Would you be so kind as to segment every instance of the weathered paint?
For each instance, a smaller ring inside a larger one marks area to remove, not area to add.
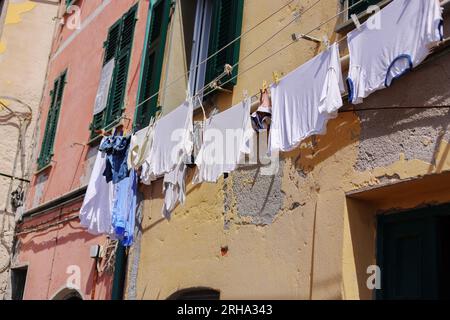
[[[28,271],[24,295],[24,299],[38,300],[46,300],[51,299],[61,291],[79,282],[80,286],[78,290],[81,294],[83,299],[91,299],[92,292],[95,288],[95,299],[108,299],[111,294],[111,273],[100,274],[95,280],[96,261],[89,256],[90,245],[106,244],[106,238],[91,235],[79,226],[77,219],[50,227],[25,234],[19,234],[18,249],[20,253],[14,262],[17,266],[28,265]],[[63,219],[68,216],[74,216],[82,203],[78,202],[41,215],[27,221],[21,225],[22,229],[29,228],[46,221],[57,218]],[[80,279],[74,278],[79,273]]]
[[[22,2],[16,3],[10,1],[7,9],[7,13],[4,21],[5,25],[12,24],[17,24],[21,22],[23,18],[22,17],[23,14],[32,10],[36,7],[37,4],[30,1],[26,1]],[[5,42],[0,39],[0,54],[4,53],[6,50],[6,42]]]
[[[9,111],[0,109],[1,116],[0,123],[0,172],[22,178],[29,179],[28,172],[30,153],[33,143],[33,133],[38,116],[38,110],[45,78],[45,75],[54,27],[54,22],[52,18],[56,16],[57,7],[49,3],[39,3],[28,1],[19,0],[10,2],[4,13],[6,13],[2,30],[0,46],[0,96],[6,96],[14,99],[4,98],[0,101],[13,111],[25,114],[30,111],[25,104],[31,108],[32,118],[25,135],[21,135],[19,128],[20,123],[17,117],[9,117]],[[11,248],[15,223],[14,213],[10,204],[10,192],[15,190],[21,183],[17,180],[13,181],[5,177],[0,177],[0,237],[2,241],[0,245],[0,269],[10,258]],[[7,286],[9,271],[0,273],[0,300],[8,296]],[[19,136],[23,138],[25,155],[19,150]],[[29,45],[33,44],[31,52]],[[22,101],[22,103],[18,103],[15,99]],[[14,171],[14,163],[17,163]],[[25,124],[23,118],[21,123]],[[5,215],[4,210],[8,211]]]
[[[177,207],[170,222],[161,218],[162,196],[160,180],[150,187],[144,187],[144,206],[137,246],[131,265],[134,271],[138,263],[137,281],[129,279],[129,297],[136,299],[165,299],[178,290],[195,287],[209,287],[220,291],[222,299],[258,298],[315,299],[372,299],[372,292],[366,287],[367,267],[375,263],[375,215],[382,211],[412,208],[423,205],[450,201],[449,190],[443,183],[413,183],[426,175],[433,179],[450,170],[447,124],[449,120],[448,109],[408,110],[344,112],[329,123],[327,135],[305,140],[295,151],[283,155],[279,173],[273,177],[259,177],[256,168],[238,170],[216,184],[190,185],[194,171],[189,169],[186,204]],[[447,54],[431,61],[388,88],[373,95],[357,108],[427,106],[448,106],[450,99],[447,88],[450,84],[448,73],[449,58]],[[285,74],[323,50],[309,41],[300,41],[239,77],[232,95],[220,94],[217,98],[217,106],[221,110],[241,100],[243,88],[250,93],[257,92],[264,78],[270,82],[273,70]],[[245,70],[289,42],[291,32],[305,32],[338,12],[338,1],[320,4],[241,63],[240,70]],[[285,9],[242,39],[240,57],[244,56],[292,18],[291,9]],[[280,2],[248,0],[245,4],[243,30],[247,30],[281,6]],[[326,33],[331,40],[337,37],[333,32],[336,21],[332,21],[313,33],[319,37]],[[357,198],[346,195],[359,190],[362,194]],[[396,186],[398,181],[406,181],[406,187]],[[306,9],[313,1],[300,4]],[[228,247],[226,254],[221,250]]]
[[[70,29],[67,22],[70,16],[64,12],[64,2],[60,6],[60,19],[53,42],[46,84],[41,105],[42,118],[39,123],[38,142],[34,151],[34,160],[39,152],[50,104],[50,93],[55,78],[63,71],[67,69],[67,76],[54,148],[54,154],[51,166],[41,172],[36,172],[35,162],[33,167],[34,173],[27,199],[26,208],[31,209],[55,199],[74,190],[87,185],[89,180],[97,151],[97,145],[88,145],[90,134],[89,126],[93,117],[92,113],[103,62],[104,44],[110,27],[130,9],[134,4],[138,3],[137,19],[130,63],[125,102],[126,111],[124,123],[127,129],[131,129],[139,77],[142,50],[148,9],[148,1],[126,0],[117,1],[89,0],[80,0],[76,3],[80,8],[80,29]],[[70,275],[66,273],[67,267],[72,265],[79,266],[81,270],[81,287],[79,291],[84,299],[90,299],[95,288],[94,299],[111,299],[112,274],[103,274],[94,285],[95,265],[94,260],[89,257],[90,245],[104,245],[106,240],[104,236],[93,236],[80,226],[77,218],[69,223],[61,223],[51,228],[35,231],[20,237],[18,254],[15,261],[18,265],[28,264],[28,277],[25,292],[25,299],[51,299],[67,286],[66,282]],[[21,229],[43,220],[61,218],[78,213],[81,204],[80,200],[70,205],[65,205],[49,212],[40,213],[20,225]]]
[[[6,19],[5,20],[5,24],[15,24],[19,23],[23,20],[22,16],[23,14],[32,10],[37,6],[37,4],[31,1],[24,1],[18,3],[10,2],[7,11]]]

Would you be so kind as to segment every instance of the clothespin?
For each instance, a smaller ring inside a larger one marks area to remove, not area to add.
[[[280,81],[280,78],[278,72],[274,71],[273,73],[272,71],[273,80],[276,85],[278,85]]]
[[[192,100],[193,97],[191,95],[189,85],[188,88],[186,90],[186,101],[190,102],[188,101]]]
[[[233,70],[233,66],[232,66],[229,64],[225,64],[224,71],[227,75],[231,75],[231,74]]]
[[[331,47],[329,39],[327,35],[324,35],[323,38],[323,42],[327,49],[330,49],[330,45]]]
[[[267,91],[268,87],[268,84],[266,80],[264,80],[262,86],[262,90],[261,88],[262,92],[263,92]]]
[[[249,90],[245,89],[243,91],[243,97],[245,101],[248,97],[248,91]]]

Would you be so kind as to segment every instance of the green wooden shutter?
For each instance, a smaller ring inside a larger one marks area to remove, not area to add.
[[[145,59],[143,71],[142,70],[139,98],[138,102],[142,104],[137,109],[135,119],[135,128],[142,128],[148,125],[151,119],[155,114],[158,109],[158,95],[147,101],[146,100],[157,93],[160,87],[160,83],[163,64],[165,47],[167,35],[167,31],[170,17],[171,0],[160,0],[152,5],[150,15],[151,22],[147,40],[147,47],[145,51]]]
[[[122,27],[122,19],[118,20],[109,30],[107,39],[104,45],[105,51],[104,57],[103,66],[105,65],[112,59],[116,56],[119,46],[121,29]],[[103,128],[105,123],[105,118],[107,111],[106,107],[102,112],[95,115],[93,121],[91,125],[92,135],[95,135],[95,131]]]
[[[106,65],[111,59],[115,58],[115,65],[109,93],[107,107],[100,113],[94,116],[93,121],[90,126],[91,132],[91,138],[96,136],[95,131],[100,129],[109,127],[119,119],[123,112],[126,87],[133,40],[136,21],[136,17],[137,5],[135,5],[119,20],[110,28],[107,39],[104,46],[105,50],[103,65]]]
[[[122,25],[122,20],[120,20],[114,24],[109,30],[107,39],[104,45],[105,51],[104,60],[103,65],[106,65],[109,61],[115,57],[119,46],[120,36]]]
[[[213,9],[211,31],[208,56],[212,55],[235,39],[240,36],[242,27],[243,9],[244,0],[216,0],[213,4]],[[225,64],[235,65],[239,59],[240,43],[240,39],[220,52],[208,61],[206,75],[205,84],[209,83],[223,72]],[[222,83],[237,75],[238,68],[236,65],[231,76],[223,78]],[[235,78],[229,82],[228,87],[235,85],[238,80]]]
[[[46,123],[46,127],[42,144],[41,149],[40,155],[38,159],[38,169],[42,168],[49,164],[52,158],[53,154],[53,149],[56,136],[56,133],[60,110],[61,109],[62,101],[63,94],[66,81],[66,71],[54,82],[54,87],[51,93],[51,106],[50,106]]]

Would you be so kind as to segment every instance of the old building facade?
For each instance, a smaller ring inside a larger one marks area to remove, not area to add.
[[[21,215],[23,200],[23,194],[27,188],[31,176],[30,169],[31,148],[38,142],[34,138],[35,126],[40,115],[39,109],[53,34],[59,1],[36,2],[19,0],[1,0],[0,5],[0,134],[1,138],[0,149],[0,288],[0,300],[9,296],[7,289],[10,276],[10,255],[12,250],[15,221]],[[17,269],[12,271],[20,274],[21,270]]]
[[[117,36],[121,37],[121,53],[125,55],[125,59],[117,62],[116,69],[122,82],[116,92],[119,110],[127,109],[120,119],[110,117],[104,121],[119,121],[131,125],[129,119],[133,116],[131,108],[125,108],[134,98],[138,84],[138,74],[148,8],[147,1],[79,0],[70,2],[61,0],[58,9],[58,26],[53,39],[46,84],[41,105],[41,116],[38,133],[39,142],[34,153],[33,172],[22,221],[16,231],[17,249],[13,261],[14,267],[22,266],[27,268],[23,299],[111,299],[121,295],[120,276],[115,284],[113,271],[91,258],[91,247],[100,245],[107,249],[109,243],[105,237],[88,234],[79,224],[78,215],[95,158],[99,142],[93,134],[93,109],[102,68],[112,57],[116,58],[116,48],[110,49],[104,47],[109,40],[113,44]]]
[[[326,134],[307,139],[294,151],[281,154],[280,159],[271,163],[276,174],[264,174],[265,165],[245,166],[223,177],[215,184],[191,185],[195,167],[188,169],[186,204],[177,206],[169,222],[160,216],[163,203],[162,178],[149,186],[141,185],[135,242],[129,251],[117,250],[114,272],[101,272],[96,260],[90,257],[91,246],[108,244],[106,237],[89,235],[79,224],[78,216],[102,133],[121,127],[127,132],[146,127],[159,108],[166,115],[191,95],[207,89],[194,113],[194,120],[201,120],[216,110],[222,111],[241,101],[244,96],[258,93],[264,83],[287,74],[326,49],[324,36],[332,42],[338,41],[344,77],[348,70],[348,49],[344,38],[356,26],[350,15],[356,14],[361,22],[375,9],[370,4],[384,6],[391,1],[259,0],[79,0],[61,2],[59,10],[60,23],[55,33],[43,95],[33,172],[22,221],[16,231],[17,249],[13,259],[13,268],[27,267],[24,299],[61,299],[68,298],[97,299],[160,299],[194,297],[229,299],[366,299],[406,297],[447,297],[445,269],[449,262],[445,249],[450,241],[443,231],[449,220],[447,180],[450,163],[448,158],[449,82],[447,40],[443,41],[421,65],[386,89],[373,94],[358,106],[346,104],[328,125]],[[112,60],[114,68],[106,109],[93,117],[93,110],[102,70]],[[230,78],[218,87],[207,86],[221,74],[226,63],[234,67]],[[376,272],[381,272],[382,288],[376,291],[369,283]],[[444,37],[448,36],[447,1],[442,1],[444,12]]]

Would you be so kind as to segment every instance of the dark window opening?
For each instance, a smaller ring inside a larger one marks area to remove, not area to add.
[[[11,269],[11,274],[12,294],[12,300],[23,300],[27,274],[27,267],[23,268]]]
[[[381,2],[383,0],[365,0],[360,3],[356,5],[355,4],[361,1],[362,0],[348,0],[348,8],[352,8],[348,10],[348,19],[350,19],[353,14],[358,15],[361,13],[366,11],[370,6],[375,5]],[[351,6],[355,5],[354,7]]]

